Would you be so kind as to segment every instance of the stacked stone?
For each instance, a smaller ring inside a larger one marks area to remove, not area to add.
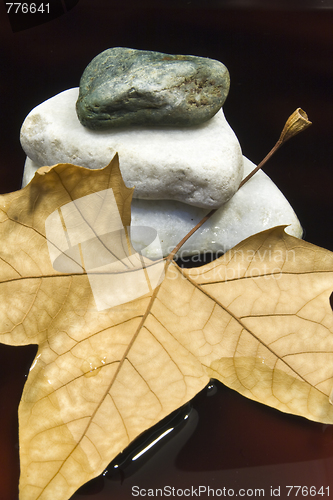
[[[229,72],[221,62],[203,57],[174,55],[123,48],[113,48],[105,51],[92,60],[83,73],[79,88],[70,89],[44,102],[31,111],[24,122],[21,131],[21,144],[27,155],[23,181],[24,186],[31,180],[37,168],[62,163],[72,163],[93,169],[105,167],[118,151],[124,181],[128,187],[135,187],[132,209],[132,225],[145,225],[157,229],[165,256],[209,209],[221,207],[198,234],[194,235],[182,249],[182,255],[204,252],[224,252],[246,237],[259,231],[281,224],[289,224],[288,232],[300,238],[302,230],[294,212],[282,194],[264,173],[260,172],[237,192],[241,180],[254,166],[242,154],[238,139],[225,119],[222,108],[229,90]],[[149,246],[150,257],[154,258],[154,249]]]

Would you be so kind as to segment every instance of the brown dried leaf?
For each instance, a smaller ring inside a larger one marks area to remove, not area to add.
[[[1,263],[0,342],[12,345],[38,344],[39,348],[25,385],[19,409],[21,477],[20,482],[20,500],[66,500],[83,484],[103,471],[110,461],[137,436],[195,396],[213,377],[250,398],[278,409],[321,422],[333,423],[333,406],[328,402],[333,384],[333,317],[329,302],[333,284],[333,254],[286,234],[281,226],[250,237],[219,259],[200,268],[183,270],[173,262],[166,264],[164,282],[145,295],[108,309],[97,310],[87,274],[56,272],[51,264],[45,233],[45,219],[56,210],[72,200],[112,187],[124,226],[129,226],[131,191],[123,185],[116,158],[106,169],[93,171],[70,165],[59,165],[39,175],[23,190],[0,197],[1,245]],[[150,264],[147,272],[161,264]],[[124,279],[131,270],[119,275]]]

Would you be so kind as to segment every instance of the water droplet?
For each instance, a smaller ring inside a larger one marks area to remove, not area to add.
[[[214,396],[216,394],[217,390],[217,389],[213,381],[210,381],[206,388],[207,390],[207,396]]]
[[[100,356],[94,355],[84,360],[81,366],[81,369],[84,374],[85,377],[89,377],[96,376],[104,365],[105,365],[106,361],[106,356]]]

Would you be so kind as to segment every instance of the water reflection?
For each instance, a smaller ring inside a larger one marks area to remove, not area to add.
[[[268,496],[280,486],[281,497],[286,497],[286,486],[294,483],[333,489],[333,482],[331,472],[333,465],[333,427],[308,421],[299,417],[288,415],[248,400],[215,381],[211,381],[189,404],[175,412],[136,440],[107,467],[103,474],[80,489],[71,499],[78,500],[86,495],[92,500],[128,500],[140,492],[150,495],[164,495],[188,492],[202,487],[201,498],[207,498],[208,488],[223,494],[223,488],[237,492],[242,488],[249,491],[260,488]]]

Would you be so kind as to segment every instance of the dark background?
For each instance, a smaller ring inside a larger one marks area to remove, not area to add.
[[[13,32],[4,3],[0,3],[0,189],[2,193],[19,189],[25,157],[19,142],[20,125],[31,109],[44,100],[68,88],[79,86],[80,75],[92,58],[107,47],[120,46],[173,53],[198,55],[221,60],[231,73],[231,89],[224,107],[226,116],[240,141],[244,155],[258,163],[275,143],[286,119],[298,107],[305,109],[313,126],[287,143],[264,168],[291,202],[305,230],[305,239],[333,251],[332,210],[333,174],[332,161],[333,113],[332,103],[333,57],[333,0],[278,1],[224,0],[136,1],[81,0],[71,9],[59,17],[41,25]],[[279,413],[246,400],[219,385],[208,396],[204,392],[194,403],[197,412],[198,426],[192,433],[190,425],[178,432],[186,444],[179,450],[181,440],[171,439],[132,476],[132,469],[125,469],[123,486],[119,476],[110,481],[101,478],[93,483],[88,498],[131,498],[130,481],[149,486],[169,484],[184,487],[206,479],[207,485],[254,488],[273,486],[296,484],[331,486],[333,494],[333,445],[331,428]],[[18,470],[17,407],[27,371],[35,352],[34,348],[15,348],[0,346],[0,500],[16,500]]]
[[[220,2],[205,0],[144,1],[80,0],[78,4],[67,13],[45,24],[16,33],[12,32],[4,4],[0,4],[0,110],[1,116],[0,159],[0,188],[2,192],[14,190],[19,187],[25,157],[19,142],[19,130],[24,119],[31,109],[44,100],[68,88],[78,86],[82,72],[93,57],[108,47],[123,46],[173,53],[194,54],[218,59],[225,63],[231,73],[231,89],[224,107],[226,116],[238,136],[245,155],[255,162],[259,161],[274,144],[287,117],[297,107],[304,108],[313,124],[311,128],[288,144],[276,156],[266,170],[292,203],[305,229],[308,241],[333,249],[333,236],[329,230],[332,224],[331,196],[332,190],[332,143],[333,121],[332,115],[333,41],[333,0],[263,1],[257,3],[249,0]]]

